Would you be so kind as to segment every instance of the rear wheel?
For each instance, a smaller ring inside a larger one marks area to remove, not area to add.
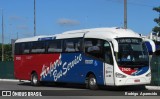
[[[92,74],[90,74],[88,80],[88,87],[92,90],[97,90],[98,88],[97,82],[95,76]]]
[[[31,78],[31,85],[34,86],[38,86],[40,83],[38,79],[38,77],[37,73],[32,73]]]

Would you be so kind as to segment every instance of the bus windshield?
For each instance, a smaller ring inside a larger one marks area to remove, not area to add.
[[[147,48],[145,44],[145,43],[142,42],[142,39],[136,38],[119,38],[115,40],[119,41],[118,42],[119,46],[119,52],[117,54],[117,62],[119,66],[133,66],[131,67],[137,66],[135,67],[140,66],[149,66],[149,57]]]

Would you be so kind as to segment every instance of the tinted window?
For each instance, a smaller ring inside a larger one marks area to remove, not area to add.
[[[22,43],[22,53],[25,54],[29,54],[30,52],[30,43]]]
[[[103,46],[104,48],[103,47],[104,51],[104,56],[105,62],[109,64],[113,64],[113,60],[111,48],[109,42],[105,41]]]
[[[119,42],[119,51],[117,57],[117,61],[119,66],[123,66],[121,65],[126,66],[145,66],[149,65],[149,60],[147,48],[145,44],[146,43],[143,43],[142,39],[136,38],[126,38],[127,39],[129,40],[130,39],[130,41],[135,41],[133,42]],[[125,38],[119,38],[117,38],[117,41],[123,40],[122,39],[126,41]]]
[[[32,53],[44,53],[45,51],[45,43],[43,42],[32,42],[31,45],[31,49],[32,47],[31,52]]]
[[[49,41],[48,44],[47,51],[48,53],[55,52],[62,52],[62,41],[61,40],[57,40],[55,41]]]
[[[113,60],[111,48],[109,42],[103,40],[95,39],[85,39],[85,53],[86,53],[90,55],[99,59],[101,59],[107,63],[109,64],[113,64]]]
[[[15,46],[15,55],[19,55],[22,54],[22,48],[20,47],[22,47],[21,44],[22,43],[16,43]]]
[[[102,48],[102,44],[103,44],[102,40],[94,39],[86,39],[85,42],[85,52],[88,54],[97,58],[99,58],[103,59],[103,55],[102,50],[103,52]]]
[[[64,49],[65,52],[77,52],[81,51],[81,40],[79,39],[67,39],[69,40],[65,40],[64,43],[65,48]]]

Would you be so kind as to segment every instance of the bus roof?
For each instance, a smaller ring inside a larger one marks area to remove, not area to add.
[[[84,37],[84,33],[85,34],[85,38],[93,38],[106,39],[110,40],[116,38],[127,37],[131,37],[140,38],[140,35],[138,33],[131,31],[133,30],[120,28],[112,27],[114,28],[96,28],[88,29],[76,30],[64,32],[60,34],[50,35],[41,36],[37,36],[29,38],[24,38],[16,40],[16,43],[21,42],[27,42],[34,41],[45,40],[58,39],[73,38]]]

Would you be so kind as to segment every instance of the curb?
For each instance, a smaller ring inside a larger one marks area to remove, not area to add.
[[[22,81],[15,79],[0,79],[0,81],[2,81],[6,82],[4,81],[9,82],[29,82],[31,81],[24,80],[20,80]]]
[[[13,79],[0,79],[0,81],[4,81],[15,82],[19,82],[19,80]]]
[[[160,90],[160,86],[145,86],[146,89],[151,90]]]

